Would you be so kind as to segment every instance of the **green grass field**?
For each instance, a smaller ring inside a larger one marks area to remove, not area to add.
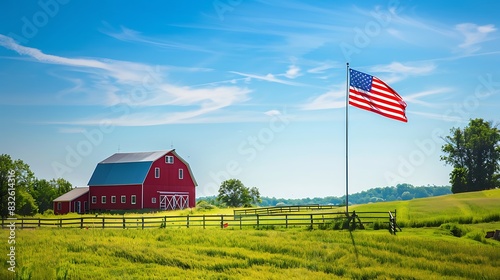
[[[385,211],[397,209],[398,219],[406,227],[395,236],[384,230],[311,230],[306,227],[298,227],[289,229],[259,230],[250,228],[241,230],[233,227],[222,229],[218,228],[114,229],[85,229],[43,228],[16,231],[16,275],[8,270],[9,264],[4,260],[0,273],[0,279],[498,279],[500,274],[500,242],[484,238],[485,231],[500,229],[500,221],[486,222],[482,221],[500,211],[500,190],[489,191],[398,202],[369,204],[351,207],[358,211]],[[2,230],[0,237],[4,242],[0,247],[6,261],[11,245],[7,243],[9,230]],[[217,209],[208,213],[219,214],[226,210]],[[190,214],[189,209],[180,214]],[[435,224],[441,221],[445,222],[440,226]]]

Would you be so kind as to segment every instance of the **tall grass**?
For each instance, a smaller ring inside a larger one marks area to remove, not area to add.
[[[490,241],[483,243],[467,238],[456,238],[445,230],[425,229],[410,229],[391,237],[386,231],[333,231],[298,229],[262,231],[222,229],[169,229],[128,230],[118,229],[42,229],[17,231],[16,247],[18,262],[16,275],[11,274],[4,263],[0,272],[0,279],[110,279],[305,279],[334,279],[338,278],[365,279],[495,279],[500,273],[500,245]],[[2,230],[0,238],[6,240],[7,232]],[[0,247],[6,253],[8,244]]]

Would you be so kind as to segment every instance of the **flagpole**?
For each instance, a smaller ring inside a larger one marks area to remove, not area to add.
[[[347,61],[346,66],[347,71],[346,76],[346,106],[345,111],[346,115],[345,118],[346,122],[345,127],[345,159],[345,183],[346,191],[345,195],[346,211],[346,215],[349,216],[348,201],[349,189],[348,191],[349,175],[348,169],[349,165],[348,160],[349,155],[348,150],[348,111],[349,103],[348,105],[349,97],[349,64]]]

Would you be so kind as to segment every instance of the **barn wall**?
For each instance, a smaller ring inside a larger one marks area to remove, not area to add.
[[[55,214],[66,214],[70,212],[76,212],[75,203],[76,201],[80,201],[81,205],[81,210],[80,214],[85,212],[85,201],[88,201],[88,192],[83,194],[79,197],[71,201],[60,201],[61,205],[61,210],[57,210],[57,206],[58,202],[53,202],[53,209]]]
[[[88,192],[75,199],[71,202],[71,208],[72,212],[76,212],[76,204],[75,204],[78,200],[81,204],[81,209],[80,213],[85,213],[85,202],[91,203],[88,201],[88,197],[89,193]]]
[[[65,201],[61,201],[61,210],[57,210],[57,203],[59,202],[53,202],[53,209],[55,214],[65,214],[69,213],[69,203],[71,202]]]
[[[157,191],[176,192],[189,192],[189,207],[195,207],[196,202],[195,199],[195,186],[193,178],[192,179],[187,165],[172,153],[168,153],[154,162],[153,163],[145,180],[144,187],[144,208],[159,209],[159,196]],[[165,158],[168,155],[174,156],[174,163],[166,163]],[[160,178],[155,178],[155,168],[160,167]],[[183,179],[179,179],[179,169],[183,169]],[[156,203],[152,204],[152,197],[156,197]]]
[[[122,210],[137,209],[141,209],[142,189],[142,185],[127,185],[123,186],[90,186],[90,193],[89,200],[90,210]],[[131,196],[136,194],[136,204],[131,204]],[[126,203],[121,203],[121,198],[122,194],[126,196]],[[106,203],[104,204],[101,203],[101,197],[106,195]],[[97,203],[93,204],[92,201],[92,196],[97,196]],[[111,196],[116,196],[116,203],[111,203]]]

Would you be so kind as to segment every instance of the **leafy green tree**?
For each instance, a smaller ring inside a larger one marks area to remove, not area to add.
[[[260,198],[260,194],[257,188],[249,188],[245,187],[241,181],[237,179],[230,179],[223,182],[222,183],[219,189],[219,193],[217,199],[229,207],[242,207],[240,206],[249,207],[253,203],[259,203],[261,199]]]
[[[52,208],[52,202],[57,196],[56,191],[49,181],[42,179],[41,180],[37,179],[34,184],[33,198],[35,199],[38,205],[38,210],[40,214],[47,210]]]
[[[69,182],[66,180],[62,178],[57,178],[59,179],[52,179],[50,182],[50,183],[53,187],[55,189],[56,197],[54,197],[54,199],[57,197],[62,195],[68,192],[73,189],[73,185]]]
[[[35,215],[38,211],[38,207],[36,202],[32,195],[25,190],[24,189],[20,189],[16,191],[16,208],[15,213],[19,215],[26,216],[31,216]]]
[[[35,180],[33,188],[33,197],[38,205],[38,209],[39,213],[43,213],[47,210],[52,209],[53,204],[53,200],[63,194],[69,191],[73,188],[71,184],[64,179],[60,178],[48,181],[44,179],[38,180],[40,179]]]
[[[15,194],[15,214],[31,213],[26,215],[32,215],[36,213],[37,206],[35,201],[32,196],[33,192],[33,187],[35,179],[34,174],[30,169],[28,165],[21,160],[13,160],[8,154],[2,154],[0,157],[0,214],[2,217],[6,217],[10,214],[8,210],[9,184],[9,173],[14,172],[13,180],[14,179],[13,183]],[[32,212],[34,208],[36,212]]]
[[[500,130],[490,122],[487,122],[482,119],[472,119],[465,128],[451,128],[451,134],[443,139],[447,142],[442,147],[442,151],[447,155],[441,156],[441,160],[450,165],[454,168],[450,175],[450,181],[453,193],[476,191],[496,188],[500,186],[499,176],[497,172],[500,170],[499,162],[500,160]]]

